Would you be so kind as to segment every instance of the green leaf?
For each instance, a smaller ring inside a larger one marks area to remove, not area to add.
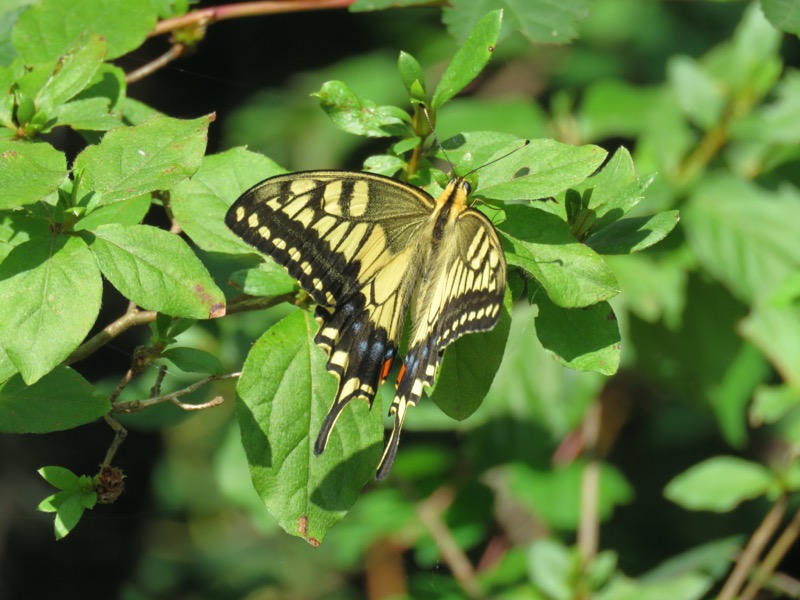
[[[81,202],[91,206],[107,204],[134,197],[156,190],[167,190],[195,172],[200,165],[206,146],[209,117],[203,117],[193,120],[183,120],[164,117],[156,117],[140,125],[120,128],[107,133],[98,145],[89,146],[76,158],[74,169],[80,176],[76,193]]]
[[[555,529],[568,531],[577,527],[581,517],[580,493],[585,465],[582,460],[563,467],[559,467],[549,471],[537,470],[520,463],[513,463],[492,469],[488,474],[487,481],[491,487],[529,513]],[[611,465],[602,462],[598,502],[599,518],[604,521],[610,518],[616,506],[630,502],[633,497],[633,489],[622,474]]]
[[[602,79],[591,83],[583,93],[578,114],[578,125],[580,129],[580,139],[590,143],[616,137],[635,137],[641,134],[646,125],[656,96],[659,92],[651,88],[645,88],[615,79]]]
[[[570,232],[565,222],[556,216],[535,208],[517,205],[509,205],[505,207],[506,219],[498,228],[501,235],[509,264],[519,266],[529,272],[541,283],[550,299],[557,305],[566,308],[578,308],[592,305],[615,296],[619,291],[617,282],[612,272],[600,256],[586,246],[577,242]]]
[[[673,479],[665,488],[665,497],[689,510],[708,510],[718,512],[728,512],[742,502],[765,494],[775,484],[775,476],[766,468],[756,463],[730,456],[717,456],[696,464]]]
[[[765,423],[775,423],[800,406],[800,392],[788,385],[771,386],[763,385],[756,389],[749,413],[749,419],[752,425],[759,426]]]
[[[800,335],[800,305],[787,305],[774,302],[765,302],[757,305],[748,316],[739,323],[738,332],[760,350],[769,360],[785,381],[796,388],[800,389]]]
[[[344,83],[340,81],[329,81],[324,83],[320,91],[311,95],[319,98],[321,107],[331,119],[336,126],[344,131],[357,135],[371,137],[388,137],[403,133],[406,127],[405,122],[408,118],[407,114],[396,106],[379,106],[369,100],[361,98]]]
[[[406,166],[406,162],[402,158],[391,155],[378,155],[369,157],[364,161],[363,170],[368,172],[380,174],[391,177]]]
[[[82,493],[74,493],[64,498],[58,507],[55,520],[55,536],[57,540],[63,539],[78,523],[85,509],[82,500]]]
[[[480,406],[489,390],[502,360],[511,324],[511,310],[512,300],[511,291],[507,289],[502,310],[497,325],[491,331],[478,333],[464,336],[448,347],[442,360],[434,387],[429,394],[433,402],[449,417],[461,421],[473,414]]]
[[[534,541],[530,546],[528,553],[528,569],[530,578],[537,588],[543,592],[549,600],[568,600],[574,596],[573,591],[574,583],[580,563],[577,554],[569,549],[560,541],[548,538],[543,538]]]
[[[585,241],[586,245],[601,254],[628,254],[638,252],[650,247],[662,240],[676,227],[680,217],[677,210],[663,212],[649,217],[637,217],[615,221],[603,229],[589,236]]]
[[[492,56],[499,35],[503,17],[503,10],[495,10],[486,14],[478,21],[456,53],[441,78],[431,100],[431,108],[435,111],[461,91],[481,72]]]
[[[142,44],[156,23],[156,14],[148,1],[144,3],[139,0],[115,0],[110,4],[104,0],[72,0],[66,3],[61,0],[40,0],[22,14],[13,32],[13,43],[19,53],[29,65],[57,59],[86,34],[96,34],[108,41],[108,59],[116,58],[133,50]]]
[[[270,297],[275,297],[297,292],[299,285],[283,268],[272,260],[267,260],[254,269],[248,269],[236,272],[231,275],[231,283],[241,289],[243,293],[253,296]]]
[[[191,239],[201,248],[207,251],[233,254],[254,253],[254,249],[225,227],[224,218],[230,205],[245,191],[262,180],[286,172],[267,157],[240,147],[222,153],[204,157],[201,166],[191,178],[180,183],[171,191],[171,205],[174,218]]]
[[[774,89],[775,100],[757,107],[752,111],[738,120],[733,122],[731,128],[731,138],[739,140],[752,140],[766,142],[765,154],[775,152],[771,144],[780,144],[793,145],[800,135],[800,72],[792,70],[786,72],[784,76]],[[763,160],[767,161],[768,157],[764,155]]]
[[[75,231],[86,230],[90,231],[104,225],[112,224],[129,225],[136,225],[141,223],[151,206],[152,198],[150,194],[143,195],[100,207],[79,219],[73,227]]]
[[[459,163],[461,158],[471,158],[461,169],[487,165],[479,174],[479,184],[474,196],[490,199],[510,201],[532,200],[553,196],[582,182],[598,168],[606,156],[606,151],[596,146],[583,146],[577,147],[547,139],[532,140],[527,144],[514,136],[492,132],[473,132],[452,138],[443,144],[453,160]],[[502,158],[493,164],[486,163]]]
[[[244,365],[237,389],[241,402],[236,403],[237,415],[254,485],[273,517],[287,533],[304,537],[313,544],[321,542],[329,528],[339,521],[356,500],[363,485],[372,478],[382,450],[383,431],[380,410],[369,411],[365,402],[355,400],[341,413],[324,453],[318,457],[314,456],[313,446],[323,419],[337,390],[336,379],[325,371],[325,354],[313,341],[316,325],[311,315],[303,311],[295,311],[265,333],[253,346]]]
[[[777,29],[797,35],[800,35],[800,12],[796,0],[763,0],[759,3],[767,18]]]
[[[97,394],[92,385],[76,372],[69,368],[61,365],[28,387],[18,374],[0,384],[0,431],[7,433],[46,433],[71,429],[91,422],[109,412],[111,407],[108,399]]]
[[[616,317],[610,305],[606,301],[586,308],[563,308],[555,305],[543,293],[533,297],[539,308],[539,314],[536,321],[536,332],[543,347],[551,353],[557,362],[569,368],[581,371],[595,371],[604,375],[612,375],[618,370],[620,358],[620,345],[621,339]]]
[[[671,58],[668,64],[668,74],[670,81],[670,86],[677,99],[681,109],[689,120],[704,130],[709,130],[719,121],[727,103],[723,84],[715,81],[711,74],[698,62],[688,56],[676,56]]]
[[[146,310],[153,310],[173,316],[202,319],[215,318],[225,315],[225,297],[214,282],[203,264],[180,237],[160,229],[146,225],[134,225],[128,226],[111,224],[98,227],[89,235],[90,246],[104,275],[122,294]]]
[[[70,51],[60,56],[56,62],[53,70],[45,83],[38,92],[34,100],[37,107],[50,112],[60,105],[65,103],[86,88],[103,62],[107,49],[105,40],[95,35],[91,35],[85,43],[75,50]]]
[[[37,507],[40,512],[54,513],[57,511],[59,505],[63,502],[64,498],[70,496],[69,492],[60,492],[49,496],[42,500]]]
[[[79,480],[78,476],[68,469],[60,466],[47,466],[40,468],[37,472],[49,483],[60,490],[69,491],[75,491],[80,489]]]
[[[645,191],[653,181],[654,176],[637,177],[631,157],[626,148],[620,148],[608,161],[600,172],[586,179],[573,188],[582,195],[590,194],[588,207],[596,216],[596,220],[590,229],[589,234],[597,232],[623,217],[643,199]]]
[[[0,209],[9,209],[36,202],[56,191],[61,183],[66,177],[66,156],[48,144],[40,142],[15,141],[0,139],[0,188],[3,192],[0,196]]]
[[[120,127],[124,124],[118,117],[109,113],[109,100],[105,98],[87,98],[72,101],[58,106],[54,113],[56,120],[55,126],[69,126],[76,130],[83,131],[105,131]]]
[[[0,212],[0,263],[8,255],[13,248],[34,237],[46,236],[49,232],[49,222],[45,219],[32,216],[26,212],[13,210],[6,212]]]
[[[102,283],[97,264],[83,241],[74,237],[49,236],[34,238],[14,248],[0,266],[0,342],[28,385],[35,382],[68,356],[83,340],[94,323],[99,311],[102,292]]]
[[[348,8],[352,12],[363,12],[379,10],[383,10],[389,8],[395,8],[406,7],[429,4],[429,0],[357,0]]]
[[[194,348],[186,347],[172,347],[161,353],[161,358],[168,360],[181,370],[187,372],[202,373],[216,375],[222,374],[223,368],[222,364],[216,356],[208,352]]]
[[[401,50],[398,59],[398,70],[402,81],[412,99],[422,102],[426,101],[425,90],[425,79],[423,70],[418,61],[410,54]]]
[[[505,19],[502,38],[512,31],[519,31],[529,40],[534,43],[553,44],[563,44],[577,37],[579,22],[589,17],[590,0],[563,0],[556,2],[549,0],[452,0],[443,11],[443,20],[451,34],[459,40],[463,40],[476,22],[489,11],[496,9],[504,9]]]
[[[690,199],[682,212],[683,224],[689,243],[702,266],[725,285],[740,299],[747,303],[770,294],[783,279],[800,268],[800,244],[796,243],[797,225],[800,221],[800,194],[786,188],[781,194],[764,190],[752,184],[728,176],[721,175],[705,179]]]

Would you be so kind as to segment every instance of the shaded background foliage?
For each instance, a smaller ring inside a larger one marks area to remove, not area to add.
[[[425,510],[438,514],[474,565],[495,564],[484,572],[509,598],[568,598],[535,565],[565,556],[545,545],[526,568],[526,554],[504,551],[510,544],[518,549],[548,533],[570,545],[574,542],[581,463],[568,467],[580,452],[569,447],[587,410],[598,399],[604,410],[598,450],[615,469],[603,473],[601,547],[615,550],[623,573],[636,578],[662,564],[661,578],[695,575],[697,586],[678,598],[698,598],[724,578],[730,544],[707,549],[708,558],[684,558],[686,567],[663,568],[664,561],[708,542],[751,533],[772,502],[763,497],[722,514],[689,511],[664,498],[664,487],[672,478],[709,457],[737,452],[763,463],[784,447],[780,431],[748,428],[745,415],[756,382],[779,383],[780,377],[763,359],[744,356],[736,324],[749,313],[748,303],[706,272],[665,268],[623,283],[623,292],[643,303],[632,313],[622,309],[624,369],[610,380],[564,371],[542,352],[520,356],[512,351],[521,342],[512,335],[506,362],[478,415],[455,427],[427,402],[409,425],[396,469],[405,486],[373,486],[318,550],[279,532],[254,494],[232,422],[232,403],[192,416],[164,406],[126,421],[132,433],[115,460],[127,472],[127,491],[116,504],[87,513],[73,533],[57,544],[52,541],[52,518],[33,509],[51,489],[34,474],[44,464],[62,464],[78,472],[93,472],[111,435],[103,423],[45,436],[0,436],[0,532],[0,596],[45,597],[57,580],[60,597],[187,598],[194,597],[379,598],[381,591],[407,585],[414,598],[460,597],[463,593],[448,573],[453,564],[443,561]],[[363,158],[384,148],[380,141],[367,144],[334,129],[310,94],[325,80],[340,79],[378,103],[401,103],[406,96],[393,68],[400,48],[431,67],[428,78],[435,81],[457,45],[443,30],[437,8],[409,8],[375,13],[313,12],[228,21],[211,26],[196,53],[129,87],[128,94],[174,117],[189,118],[216,111],[208,152],[245,144],[293,170],[328,167],[360,168]],[[442,140],[462,131],[493,129],[530,137],[550,137],[574,143],[596,142],[612,152],[622,144],[637,153],[637,128],[623,105],[589,141],[583,137],[591,86],[606,78],[645,88],[664,84],[675,55],[699,57],[730,37],[749,5],[729,2],[642,3],[631,0],[597,0],[572,45],[532,47],[518,34],[505,41],[473,90],[441,112],[437,128]],[[205,322],[187,335],[222,358],[228,371],[240,367],[252,341],[282,313],[278,310]],[[76,368],[91,380],[106,379],[109,392],[129,364],[130,355],[146,334],[133,330]],[[657,181],[643,208],[650,213],[683,202],[685,197]],[[656,259],[686,264],[684,233],[679,230],[654,251]],[[164,51],[161,38],[119,61],[127,72]],[[797,181],[796,159],[762,177],[767,188]],[[128,302],[107,288],[98,324],[115,318]],[[797,38],[786,35],[780,48],[787,66],[798,62]],[[726,375],[738,359],[750,382],[724,384]],[[715,406],[712,395],[726,385],[745,391],[722,396]],[[781,570],[797,575],[796,556],[790,555]],[[198,252],[218,281],[214,256]],[[518,337],[526,332],[523,316],[514,325]],[[651,301],[632,286],[636,284],[658,297]],[[232,399],[233,384],[217,388]]]

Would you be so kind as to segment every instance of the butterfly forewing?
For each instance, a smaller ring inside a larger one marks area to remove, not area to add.
[[[339,389],[317,439],[314,452],[321,454],[340,412],[351,398],[361,397],[372,403],[377,387],[394,359],[406,314],[416,291],[411,340],[392,407],[396,422],[378,471],[378,479],[385,477],[393,461],[407,407],[417,403],[425,386],[432,385],[442,350],[466,332],[489,330],[497,321],[505,287],[505,261],[493,226],[483,215],[466,206],[466,184],[455,178],[437,201],[418,188],[378,175],[357,172],[311,171],[273,177],[246,191],[227,212],[226,224],[236,234],[284,266],[318,304],[316,314],[321,325],[315,341],[328,353],[327,369],[339,378]]]

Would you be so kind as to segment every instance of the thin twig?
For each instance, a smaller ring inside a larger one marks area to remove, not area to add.
[[[109,413],[103,416],[105,420],[115,433],[114,438],[103,460],[102,465],[110,465],[117,451],[126,438],[128,434],[127,430]]]
[[[138,81],[146,77],[180,57],[185,52],[185,46],[180,43],[174,43],[167,52],[139,68],[132,71],[125,76],[126,83],[130,84]]]
[[[240,371],[223,375],[213,375],[196,382],[189,386],[180,390],[161,396],[157,396],[142,400],[136,400],[116,403],[111,410],[116,413],[127,413],[138,412],[151,406],[167,402],[171,402],[182,409],[187,411],[196,410],[201,410],[219,405],[224,402],[224,398],[220,396],[216,397],[209,401],[201,404],[191,404],[180,402],[177,398],[191,393],[211,382],[240,377]]]
[[[781,561],[792,547],[800,534],[800,510],[794,516],[789,524],[766,555],[757,568],[753,577],[740,596],[738,600],[753,600],[759,591],[769,579]]]
[[[122,316],[107,326],[97,334],[85,342],[79,347],[65,360],[65,364],[69,365],[84,359],[95,352],[132,327],[152,323],[156,318],[158,313],[154,311],[142,311],[134,307]],[[244,296],[232,299],[227,306],[226,314],[233,314],[247,311],[268,309],[283,302],[292,302],[295,298],[295,294],[285,294],[280,296],[270,297],[255,297]]]
[[[739,590],[762,553],[766,545],[777,529],[785,513],[788,501],[786,495],[782,495],[775,503],[751,537],[738,559],[735,567],[729,576],[719,595],[717,600],[733,600],[737,597]]]
[[[440,517],[441,513],[451,505],[455,495],[453,489],[446,487],[441,487],[425,500],[416,504],[416,511],[420,521],[434,539],[446,564],[450,567],[454,577],[470,599],[479,600],[485,597],[477,581],[474,570],[468,558],[459,546],[448,527],[444,524]]]
[[[185,15],[160,21],[150,35],[151,37],[163,34],[187,27],[202,27],[214,22],[230,19],[261,15],[318,10],[346,8],[353,4],[356,0],[263,0],[265,1],[245,2],[207,8],[189,12]]]
[[[600,465],[597,455],[597,445],[599,436],[602,412],[602,405],[598,400],[588,410],[582,426],[582,432],[584,451],[587,459],[582,476],[579,528],[577,534],[577,542],[583,566],[587,567],[597,553],[599,542],[599,515],[598,502],[600,479]]]

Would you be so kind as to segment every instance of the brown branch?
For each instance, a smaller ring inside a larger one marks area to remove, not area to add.
[[[207,8],[189,12],[185,15],[161,21],[157,24],[155,29],[150,33],[151,37],[165,34],[180,29],[188,27],[203,27],[211,23],[223,20],[253,16],[294,12],[346,8],[353,4],[356,0],[262,0],[264,1],[245,2]]]
[[[201,410],[219,405],[224,402],[224,397],[218,396],[207,402],[200,404],[192,404],[180,402],[177,398],[191,393],[211,382],[240,377],[240,371],[228,374],[222,375],[213,375],[194,383],[183,389],[161,396],[152,397],[144,400],[136,400],[116,403],[112,408],[112,412],[125,414],[142,411],[152,406],[166,402],[170,402],[182,409],[188,411]]]
[[[117,451],[128,435],[127,431],[110,413],[103,416],[105,420],[114,431],[115,435],[113,440],[101,465],[110,465]]]
[[[69,365],[84,359],[92,354],[132,327],[152,323],[156,318],[158,313],[154,311],[142,311],[134,306],[128,309],[126,313],[80,346],[65,360],[65,364]],[[270,297],[257,297],[241,296],[230,301],[227,307],[226,314],[233,314],[247,311],[268,309],[283,302],[292,302],[296,299],[294,294],[285,294],[280,296]]]
[[[753,600],[759,591],[764,585],[775,571],[781,561],[792,547],[800,534],[800,511],[798,511],[786,528],[776,541],[756,570],[752,579],[740,596],[739,600]]]
[[[139,68],[132,71],[125,76],[126,83],[130,84],[138,81],[160,69],[181,56],[184,53],[185,47],[182,43],[174,43],[167,52]]]
[[[746,579],[748,574],[757,562],[766,545],[777,529],[785,513],[788,501],[784,494],[775,503],[751,537],[738,559],[735,567],[729,576],[719,595],[717,600],[734,600],[738,595],[739,590]]]
[[[416,505],[416,510],[419,520],[431,535],[442,554],[443,561],[450,567],[454,577],[469,598],[473,600],[479,600],[485,598],[476,578],[474,570],[468,558],[459,546],[449,529],[440,517],[441,513],[447,509],[454,500],[454,491],[446,486],[437,490],[429,497]]]

